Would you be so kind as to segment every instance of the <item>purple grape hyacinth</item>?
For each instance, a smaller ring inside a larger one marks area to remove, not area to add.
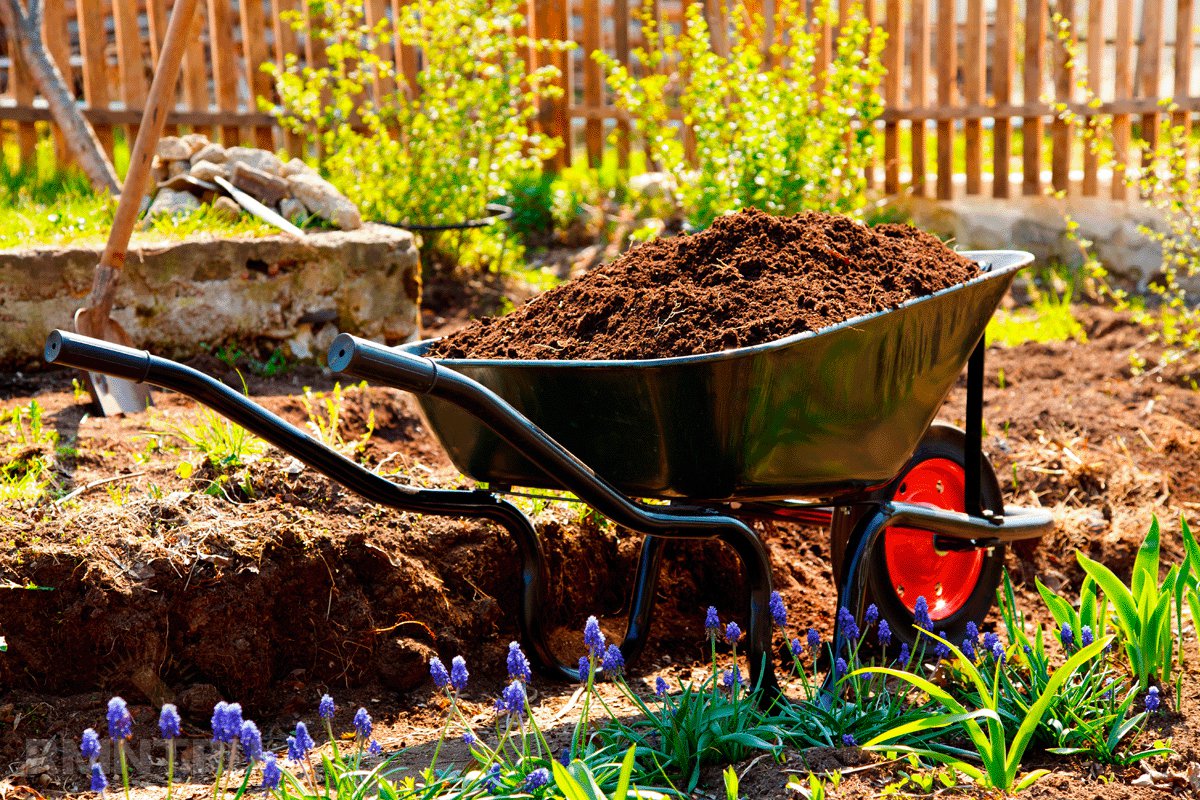
[[[471,731],[465,731],[462,737],[464,744],[470,746],[476,743],[478,740],[475,734]]]
[[[934,654],[937,660],[940,661],[947,659],[951,654],[951,649],[943,642],[937,641],[934,646]],[[939,636],[944,636],[944,632],[940,632]]]
[[[370,739],[373,729],[373,722],[366,708],[360,707],[357,711],[353,719],[353,725],[356,731],[356,735],[365,741]]]
[[[810,651],[814,659],[818,656],[821,643],[821,638],[819,633],[813,628],[809,628],[807,635],[807,642]]]
[[[607,648],[604,655],[602,663],[602,668],[606,674],[612,677],[620,677],[623,673],[625,666],[625,660],[618,646],[614,644],[610,644]]]
[[[606,645],[605,637],[599,626],[596,616],[589,616],[585,624],[584,631],[584,642],[593,658],[602,658]]]
[[[779,592],[773,591],[770,596],[769,606],[770,612],[775,623],[779,628],[784,629],[787,627],[787,611],[783,600]]]
[[[1074,646],[1075,640],[1074,632],[1069,623],[1064,623],[1061,628],[1060,633],[1060,639],[1065,649],[1070,649]]]
[[[655,683],[655,693],[657,697],[664,697],[667,693],[669,688],[667,682],[662,676],[657,676]]]
[[[429,671],[434,684],[437,689],[442,689],[449,685],[450,681],[450,676],[443,663],[438,657],[431,657],[429,664]]]
[[[977,624],[973,621],[969,621],[966,623],[965,630],[966,636],[974,642],[977,642],[979,637],[979,629]]]
[[[990,631],[983,635],[983,645],[985,650],[989,651],[993,651],[996,644],[1000,641],[998,635]]]
[[[843,657],[838,657],[835,662],[834,673],[834,678],[838,679],[846,675],[849,669],[846,661]]]
[[[108,725],[109,738],[115,741],[125,740],[132,737],[132,730],[133,720],[126,703],[121,697],[113,697],[108,704],[106,717]]]
[[[991,652],[994,659],[1002,664],[1005,662],[1006,658],[1005,650],[1001,642],[998,640],[992,645]]]
[[[245,720],[240,728],[238,738],[243,752],[248,762],[252,763],[262,760],[263,752],[262,735],[257,725],[253,721]]]
[[[847,733],[842,735],[842,743],[844,747],[857,747],[857,742],[852,734]]]
[[[911,660],[910,645],[906,642],[902,642],[898,656],[897,663],[903,668],[907,668]]]
[[[969,637],[964,639],[961,646],[962,654],[969,660],[974,661],[976,657],[976,640]]]
[[[377,740],[372,739],[368,747],[368,753],[372,756],[379,757],[382,753],[382,747]]]
[[[1145,711],[1153,713],[1159,710],[1161,703],[1159,688],[1152,685],[1149,689],[1145,699]]]
[[[890,645],[892,636],[889,624],[886,619],[880,619],[878,623],[877,632],[877,639],[879,646],[886,647]]]
[[[282,771],[278,763],[276,755],[271,752],[265,752],[263,758],[263,762],[262,775],[263,779],[262,788],[266,791],[270,791],[278,789],[282,779]]]
[[[714,641],[720,636],[720,632],[721,626],[717,609],[713,606],[709,606],[706,612],[705,625],[705,631],[708,638]]]
[[[92,728],[86,728],[82,735],[81,746],[81,754],[90,761],[96,760],[101,755],[101,744],[99,734]]]
[[[468,684],[469,678],[469,674],[464,657],[457,655],[452,660],[450,675],[450,683],[453,689],[457,692],[461,692],[465,690]]]
[[[880,618],[880,613],[876,604],[871,603],[868,607],[865,613],[864,618],[865,623],[869,626],[875,624]]]
[[[518,642],[514,641],[509,643],[509,649],[507,659],[507,666],[509,677],[513,679],[520,680],[527,683],[531,682],[532,676],[530,664],[527,658],[521,649]]]
[[[590,668],[591,660],[586,656],[581,656],[578,663],[578,678],[580,682],[586,682],[590,672]]]
[[[543,767],[534,770],[527,775],[524,787],[526,791],[533,792],[547,785],[550,781],[550,771]]]
[[[727,624],[725,631],[725,639],[728,644],[736,646],[742,636],[742,632],[737,623],[732,621]]]
[[[333,699],[329,694],[324,694],[319,701],[318,709],[318,713],[321,718],[325,720],[330,720],[335,716],[336,707]]]
[[[837,623],[846,641],[851,646],[859,639],[860,633],[860,629],[853,615],[848,608],[842,606],[837,613]]]
[[[230,704],[222,701],[215,704],[211,722],[213,741],[221,743],[230,743],[240,730],[242,720],[241,707],[237,704]]]
[[[917,598],[914,607],[914,624],[919,628],[926,631],[933,631],[933,622],[929,613],[929,608],[927,599],[922,595]]]
[[[1090,645],[1094,642],[1094,634],[1092,628],[1089,626],[1085,625],[1081,627],[1080,640],[1083,647],[1086,647]]]
[[[518,680],[514,680],[503,690],[501,698],[503,702],[504,711],[511,716],[523,717],[525,709],[526,695],[522,682]]]
[[[159,728],[163,739],[170,740],[178,738],[181,734],[181,719],[176,706],[172,704],[164,704],[161,709],[159,723]]]
[[[802,644],[799,638],[793,638],[790,645],[790,649],[793,656],[798,657],[802,654]]]
[[[739,687],[743,685],[743,679],[739,668],[736,664],[733,669],[725,671],[722,678],[722,685],[727,689],[732,690],[735,685]]]
[[[91,766],[91,790],[98,793],[102,793],[108,788],[108,781],[100,764],[94,762]]]
[[[309,752],[315,748],[315,743],[308,731],[306,724],[298,721],[295,731],[294,737],[289,737],[289,758],[294,761],[299,762],[306,758]],[[293,757],[293,749],[296,755]]]

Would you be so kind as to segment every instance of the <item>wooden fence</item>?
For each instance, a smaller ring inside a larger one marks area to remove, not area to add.
[[[888,72],[882,88],[887,108],[880,122],[881,162],[868,169],[868,179],[889,194],[905,190],[938,196],[1040,194],[1049,187],[1075,194],[1124,196],[1123,182],[1112,180],[1084,150],[1081,133],[1053,116],[1052,101],[1076,103],[1082,112],[1111,114],[1117,155],[1123,165],[1141,157],[1132,145],[1137,132],[1153,137],[1164,114],[1159,101],[1174,98],[1173,122],[1188,126],[1200,106],[1193,78],[1193,0],[861,0],[874,22],[890,36],[883,56]],[[304,0],[205,0],[185,57],[172,127],[204,132],[220,140],[296,150],[299,144],[256,107],[255,97],[272,95],[271,80],[258,66],[295,52],[312,64],[321,61],[321,49],[280,21],[281,11],[305,8]],[[173,0],[51,0],[46,3],[45,35],[52,54],[110,152],[115,129],[134,134]],[[610,102],[600,68],[587,54],[601,48],[627,63],[641,40],[637,0],[528,0],[530,29],[538,36],[575,40],[580,46],[574,52],[543,56],[562,67],[565,97],[542,108],[541,125],[572,142],[559,164],[581,157],[597,164],[611,145],[609,131],[628,132],[628,123]],[[22,161],[32,161],[40,127],[49,126],[49,113],[39,99],[7,33],[0,36],[0,136],[13,137]],[[728,47],[721,22],[728,19],[730,0],[657,0],[656,11],[667,24],[679,25],[685,2],[701,2],[714,28],[714,47]],[[1054,13],[1070,20],[1080,44],[1079,60],[1072,64],[1055,38]],[[393,19],[404,0],[363,0],[368,20]],[[419,68],[419,53],[397,45],[390,54],[410,83]],[[1083,68],[1104,104],[1088,112],[1076,84]],[[627,161],[631,140],[617,136],[618,159]],[[773,0],[758,0],[756,5],[770,12]]]

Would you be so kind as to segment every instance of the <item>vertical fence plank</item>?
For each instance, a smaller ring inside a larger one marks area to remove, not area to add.
[[[1144,98],[1157,98],[1164,36],[1162,18],[1162,0],[1142,0],[1142,40],[1139,48],[1137,64],[1139,79],[1140,96]],[[1158,145],[1159,135],[1160,115],[1156,112],[1142,114],[1141,133],[1146,144],[1142,156],[1143,165],[1147,163],[1151,151]]]
[[[1026,0],[1025,37],[1025,57],[1023,83],[1023,103],[1028,106],[1039,103],[1041,96],[1047,9],[1046,0]],[[1037,195],[1042,192],[1041,167],[1043,120],[1040,115],[1023,116],[1022,127],[1023,174],[1022,189],[1024,195]]]
[[[946,109],[957,105],[957,21],[955,0],[937,0],[937,91],[939,108]],[[953,195],[954,163],[953,154],[955,131],[954,120],[939,119],[937,123],[937,173],[936,177],[937,197],[941,199],[951,199]]]
[[[964,100],[967,105],[978,106],[983,104],[986,89],[985,58],[986,20],[984,15],[983,0],[968,0],[965,37],[965,48],[963,70]],[[964,120],[966,192],[969,196],[982,193],[982,119],[975,117]]]
[[[222,112],[236,112],[238,108],[238,86],[237,61],[234,55],[234,44],[230,0],[208,0],[208,22],[212,62],[213,80],[217,109]],[[238,145],[242,139],[238,126],[234,124],[220,124],[219,129],[222,142],[226,147]]]
[[[1103,61],[1105,50],[1104,17],[1104,0],[1089,0],[1087,23],[1087,83],[1090,95],[1099,96],[1103,83]],[[1083,171],[1082,194],[1086,196],[1095,196],[1099,194],[1098,175],[1098,158],[1094,147],[1085,140],[1083,151]],[[1090,135],[1095,135],[1095,119],[1088,116],[1085,120]],[[1078,25],[1073,27],[1077,36]]]
[[[365,10],[366,21],[374,29],[380,25],[386,29],[387,9],[387,0],[367,0]],[[396,85],[394,80],[386,75],[375,80],[372,88],[377,101],[383,101],[396,90]],[[392,54],[388,52],[387,43],[379,42],[376,46],[374,53],[376,57],[385,62],[392,58]]]
[[[1134,44],[1133,21],[1133,7],[1131,3],[1118,1],[1115,46],[1114,89],[1114,100],[1119,101],[1131,98],[1133,94],[1132,57]],[[1113,118],[1113,171],[1111,191],[1113,199],[1124,199],[1127,195],[1126,176],[1129,160],[1129,150],[1132,133],[1130,114],[1115,114]]]
[[[152,64],[157,65],[161,48],[169,18],[167,10],[167,0],[146,0],[146,8],[149,33],[149,42]]]
[[[404,84],[407,88],[407,93],[410,98],[415,98],[419,92],[419,86],[417,80],[418,67],[416,50],[413,46],[402,43],[399,36],[395,36],[394,43],[395,60],[398,66],[398,73],[403,76]],[[401,17],[402,7],[407,4],[404,0],[392,0],[393,23],[398,23]],[[543,37],[540,28],[535,36]]]
[[[296,54],[298,50],[296,31],[285,17],[295,10],[295,0],[272,0],[272,20],[274,35],[274,48],[273,57],[278,69],[284,69],[288,54]],[[290,130],[283,129],[283,147],[290,156],[302,158],[305,154],[304,137]]]
[[[539,123],[541,130],[549,136],[562,138],[563,147],[548,164],[553,169],[559,169],[570,165],[572,144],[569,111],[569,105],[572,99],[571,65],[568,52],[542,51],[539,55],[539,63],[544,66],[551,65],[557,67],[560,73],[558,84],[563,93],[561,97],[542,100],[539,106]],[[534,30],[538,38],[566,40],[569,34],[569,21],[567,0],[536,0]]]
[[[43,31],[49,55],[59,70],[69,91],[74,94],[74,71],[71,64],[70,55],[71,51],[64,5],[60,2],[50,2],[44,8]],[[72,160],[65,136],[56,125],[51,125],[55,141],[55,159],[57,166],[61,168],[70,164]]]
[[[180,80],[185,104],[189,110],[200,111],[209,111],[210,101],[208,74],[208,62],[204,43],[205,39],[206,13],[203,3],[198,3],[196,9],[191,31],[183,57]],[[213,133],[211,126],[194,126],[194,131],[211,137]]]
[[[247,112],[256,112],[258,107],[258,98],[262,97],[270,99],[272,90],[269,76],[261,70],[261,65],[267,62],[268,58],[263,4],[263,0],[239,0],[239,7],[245,75],[248,97]],[[274,149],[274,138],[272,126],[256,126],[253,130],[253,139],[255,146],[266,149]]]
[[[84,96],[86,104],[92,108],[102,109],[108,107],[107,56],[107,39],[105,21],[100,0],[76,0],[76,7],[82,64]],[[111,159],[113,151],[113,131],[110,125],[95,125],[94,129],[100,142]]]
[[[1065,192],[1069,190],[1073,132],[1072,126],[1056,114],[1051,122],[1052,172],[1052,186],[1056,192]],[[1067,103],[1072,102],[1074,86],[1074,71],[1068,49],[1058,37],[1056,29],[1055,34],[1054,51],[1055,55],[1054,72],[1055,96],[1057,101]],[[1066,20],[1074,21],[1073,0],[1058,0],[1058,13]]]
[[[884,88],[886,101],[896,107],[902,103],[902,87],[905,46],[904,39],[904,4],[902,0],[887,0],[886,11],[886,28],[888,36],[884,58],[887,71]],[[897,194],[900,189],[899,121],[889,119],[884,125],[884,192],[890,195]]]
[[[631,51],[629,35],[631,23],[629,9],[629,0],[613,0],[614,50],[617,61],[628,69],[630,64],[630,55]],[[616,127],[618,168],[623,169],[628,169],[631,149],[630,138],[631,129],[628,121],[624,119],[619,119]]]
[[[16,105],[22,107],[32,107],[35,94],[32,76],[20,53],[16,31],[6,30],[8,51],[10,59],[9,76],[9,87]],[[37,168],[36,148],[37,142],[37,130],[34,122],[19,122],[16,126],[20,168]]]
[[[582,51],[584,105],[591,110],[598,111],[603,103],[602,75],[600,66],[592,57],[592,53],[600,49],[601,19],[599,0],[582,0]],[[597,116],[589,115],[585,123],[585,145],[588,162],[593,167],[599,168],[602,160],[604,147],[604,120]]]
[[[875,28],[878,18],[875,0],[861,0],[861,12],[863,17],[871,26],[867,40],[867,52],[869,52],[870,43],[875,33]],[[877,177],[876,173],[875,156],[874,148],[865,154],[864,175],[867,188],[875,187]],[[903,36],[903,13],[900,18],[900,36]],[[902,69],[904,62],[904,51],[901,47],[900,63]],[[852,0],[842,0],[848,8]],[[878,141],[878,126],[877,124],[875,135]],[[886,30],[887,23],[886,18],[883,22]],[[885,150],[886,148],[886,125],[885,127]],[[897,153],[897,162],[900,157]]]
[[[1177,0],[1176,13],[1174,67],[1174,84],[1173,97],[1182,98],[1190,96],[1193,46],[1193,0]],[[1180,127],[1190,136],[1192,126],[1191,113],[1187,111],[1176,111],[1172,117],[1172,125]]]
[[[927,102],[927,91],[930,66],[930,37],[928,0],[912,0],[912,22],[913,56],[911,103],[915,108],[924,108]],[[925,119],[914,119],[911,123],[911,133],[912,193],[917,196],[927,196],[927,131]]]
[[[995,23],[995,34],[993,54],[993,94],[996,105],[1009,105],[1012,100],[1012,79],[1015,61],[1013,32],[1014,26],[1014,0],[997,0]],[[1008,198],[1010,194],[1009,168],[1012,145],[1012,119],[1006,114],[995,119],[993,131],[993,197]]]
[[[113,0],[113,17],[117,48],[118,68],[118,77],[121,99],[126,108],[139,110],[144,107],[147,94],[136,0]],[[125,126],[127,141],[132,145],[138,129],[136,123]]]

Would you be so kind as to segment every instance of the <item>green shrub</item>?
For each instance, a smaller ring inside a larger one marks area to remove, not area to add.
[[[859,3],[852,3],[837,34],[832,63],[818,75],[813,70],[819,38],[811,29],[836,25],[837,11],[826,1],[816,3],[811,21],[798,0],[780,0],[773,19],[778,41],[763,53],[765,21],[761,14],[735,7],[729,56],[714,53],[701,4],[689,4],[681,33],[659,30],[649,4],[643,12],[643,29],[648,45],[633,54],[644,70],[641,77],[601,52],[592,56],[604,66],[616,106],[630,113],[634,127],[649,145],[654,166],[674,175],[684,213],[694,226],[705,227],[718,215],[750,206],[779,215],[814,210],[861,215],[866,202],[865,166],[874,148],[873,120],[883,111],[878,86],[884,71],[880,56],[886,37],[863,17]],[[673,116],[692,128],[695,142],[695,165],[686,158],[682,129]]]

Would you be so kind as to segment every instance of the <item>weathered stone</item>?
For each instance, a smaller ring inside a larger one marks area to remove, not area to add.
[[[677,184],[673,175],[668,172],[648,172],[629,177],[628,186],[632,195],[646,199],[654,199],[663,198],[674,201]]]
[[[314,174],[296,174],[287,178],[290,193],[302,202],[309,212],[331,222],[343,230],[353,230],[362,226],[361,215],[358,208],[327,181]]]
[[[191,149],[189,144],[185,142],[179,137],[167,136],[160,139],[157,144],[155,154],[164,161],[188,160],[191,155]]]
[[[194,165],[203,161],[207,161],[216,164],[220,164],[226,162],[226,152],[224,147],[218,143],[208,143],[192,155],[191,161]]]
[[[307,210],[302,202],[292,197],[287,197],[280,201],[280,214],[286,219],[293,222],[297,222],[304,219],[307,215]]]
[[[227,164],[203,160],[196,163],[191,167],[190,173],[193,177],[203,180],[211,182],[215,176],[219,176],[228,178],[230,174],[230,170]]]
[[[258,199],[266,205],[274,207],[288,194],[289,186],[286,180],[273,174],[254,168],[243,162],[235,162],[232,171],[231,183],[236,187]]]
[[[190,214],[200,207],[200,202],[195,196],[188,192],[174,190],[167,188],[162,188],[156,194],[146,214],[147,220],[166,215],[174,216]]]
[[[190,165],[188,161],[174,160],[167,162],[167,177],[168,179],[189,171]]]
[[[317,174],[315,170],[313,169],[300,159],[293,158],[282,165],[281,169],[279,174],[283,177],[289,177],[300,174]]]
[[[153,157],[151,165],[151,178],[155,183],[159,183],[167,179],[168,175],[167,167],[167,163],[162,161],[157,155]]]
[[[224,196],[220,196],[215,199],[212,204],[212,208],[215,213],[231,221],[235,221],[240,218],[242,211],[241,207],[231,198]]]
[[[194,133],[183,135],[180,140],[189,148],[189,158],[193,156],[199,151],[210,144],[210,140],[202,134]]]
[[[321,360],[336,329],[395,345],[417,338],[421,284],[417,250],[412,233],[371,223],[354,232],[312,231],[302,241],[286,236],[208,239],[130,249],[112,313],[139,346],[171,358],[195,355],[198,341],[217,346],[230,342],[262,341],[267,347],[288,341],[308,325],[300,319],[326,319],[328,309],[337,309],[337,324],[323,324],[315,334],[310,353]],[[101,246],[88,247],[40,248],[0,252],[0,366],[21,368],[39,363],[46,335],[54,328],[70,328],[73,314],[90,289]]]
[[[426,682],[429,660],[438,654],[429,644],[405,636],[387,640],[380,644],[375,655],[375,674],[384,686],[394,691],[409,691]]]
[[[235,164],[242,163],[259,170],[278,176],[282,167],[282,162],[275,154],[265,150],[243,147],[226,148],[226,164],[232,169]]]

